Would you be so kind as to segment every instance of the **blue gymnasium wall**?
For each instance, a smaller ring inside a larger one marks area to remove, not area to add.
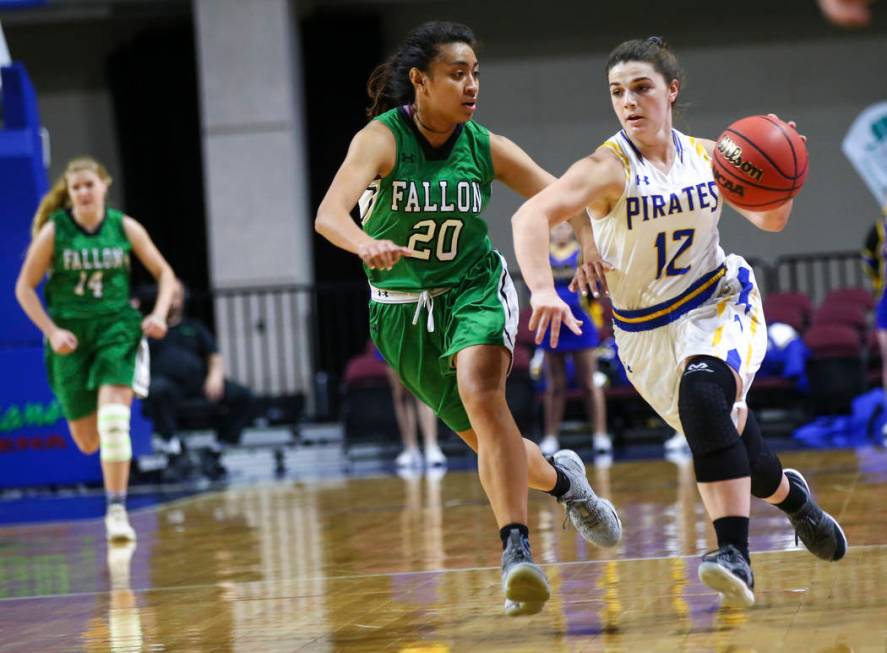
[[[36,95],[25,70],[21,63],[1,68],[3,101],[3,128],[0,132],[0,225],[0,281],[4,290],[0,295],[0,347],[31,345],[40,345],[39,334],[19,307],[12,290],[30,238],[29,230],[30,220],[41,197],[49,187],[43,161],[39,118]]]
[[[0,131],[0,373],[0,488],[56,484],[101,482],[99,455],[85,456],[80,454],[70,437],[59,407],[48,387],[44,365],[41,334],[26,317],[16,301],[13,288],[30,239],[30,223],[40,199],[49,187],[43,160],[37,97],[24,66],[14,64],[2,69],[3,127]],[[150,446],[150,425],[140,417],[141,410],[135,406],[132,426],[134,455],[146,453]]]
[[[33,8],[46,4],[48,0],[0,0],[0,10],[5,9]]]

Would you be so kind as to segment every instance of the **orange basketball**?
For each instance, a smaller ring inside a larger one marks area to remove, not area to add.
[[[781,120],[766,115],[756,115],[741,119],[731,124],[720,136],[715,147],[712,165],[715,180],[718,185],[722,196],[735,206],[756,210],[767,210],[779,206],[799,193],[807,176],[808,166],[808,157],[806,145],[796,130]]]

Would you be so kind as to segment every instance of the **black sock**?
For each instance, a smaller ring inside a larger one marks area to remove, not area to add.
[[[730,516],[717,519],[712,522],[716,533],[719,548],[729,544],[735,546],[743,556],[748,563],[750,560],[748,542],[749,518],[737,516]]]
[[[553,489],[546,492],[556,498],[560,498],[570,490],[571,486],[569,479],[563,471],[554,463],[553,458],[550,457],[546,459],[552,466],[555,470],[557,477],[556,483]]]
[[[517,529],[524,538],[528,538],[529,531],[526,525],[518,523],[511,523],[500,529],[500,538],[502,542],[503,550],[505,549],[509,537],[512,530]]]
[[[794,513],[804,506],[808,498],[808,494],[802,484],[794,482],[791,476],[787,476],[790,488],[787,497],[781,502],[774,505],[785,513]]]

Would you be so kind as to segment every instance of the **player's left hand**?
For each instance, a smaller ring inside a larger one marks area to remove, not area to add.
[[[615,269],[612,265],[603,259],[597,249],[590,250],[586,247],[583,251],[583,263],[577,268],[568,288],[573,292],[580,292],[583,296],[587,296],[589,292],[597,299],[602,292],[605,296],[610,296],[605,274]]]
[[[798,131],[797,126],[795,122],[791,120],[787,121],[783,121],[796,131]],[[783,120],[779,116],[773,113],[768,113],[767,116],[779,120]],[[806,144],[807,137],[803,134],[798,133],[800,137]]]
[[[167,334],[167,325],[165,319],[152,313],[145,317],[141,325],[142,331],[145,336],[155,339],[162,339]]]
[[[529,328],[535,331],[535,342],[538,346],[544,339],[546,331],[550,329],[549,343],[552,348],[556,348],[559,340],[561,325],[566,325],[575,335],[581,335],[581,328],[582,322],[575,318],[569,306],[558,296],[556,291],[552,288],[551,290],[538,291],[531,296],[532,314],[529,321]]]

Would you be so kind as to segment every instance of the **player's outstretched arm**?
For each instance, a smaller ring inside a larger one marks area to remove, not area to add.
[[[555,182],[556,178],[540,166],[524,151],[511,140],[503,136],[491,133],[491,150],[496,177],[514,191],[527,198],[533,197],[544,188]],[[599,257],[588,215],[583,208],[568,219],[581,247],[584,261],[598,261]],[[605,280],[602,285],[605,289]]]
[[[529,327],[536,330],[536,341],[540,342],[550,324],[552,346],[556,346],[560,324],[564,324],[575,333],[581,333],[580,328],[569,308],[557,295],[548,258],[548,233],[551,227],[570,218],[596,201],[621,195],[625,183],[623,166],[615,157],[604,152],[599,152],[577,162],[560,178],[523,204],[512,218],[512,223],[516,255],[524,278],[532,294],[531,301],[533,311]]]
[[[395,166],[396,146],[393,135],[388,128],[378,122],[372,122],[355,135],[344,160],[319,207],[315,220],[315,230],[337,247],[358,255],[369,268],[389,269],[403,256],[410,256],[413,252],[406,247],[388,240],[375,240],[353,222],[350,213],[372,181],[389,173]]]
[[[620,195],[624,187],[624,173],[621,163],[611,155],[600,151],[572,165],[562,177],[524,203],[513,216],[512,223],[516,254],[523,276],[531,291],[554,289],[554,284],[548,260],[548,233],[551,227],[585,210],[586,206],[603,198]]]

